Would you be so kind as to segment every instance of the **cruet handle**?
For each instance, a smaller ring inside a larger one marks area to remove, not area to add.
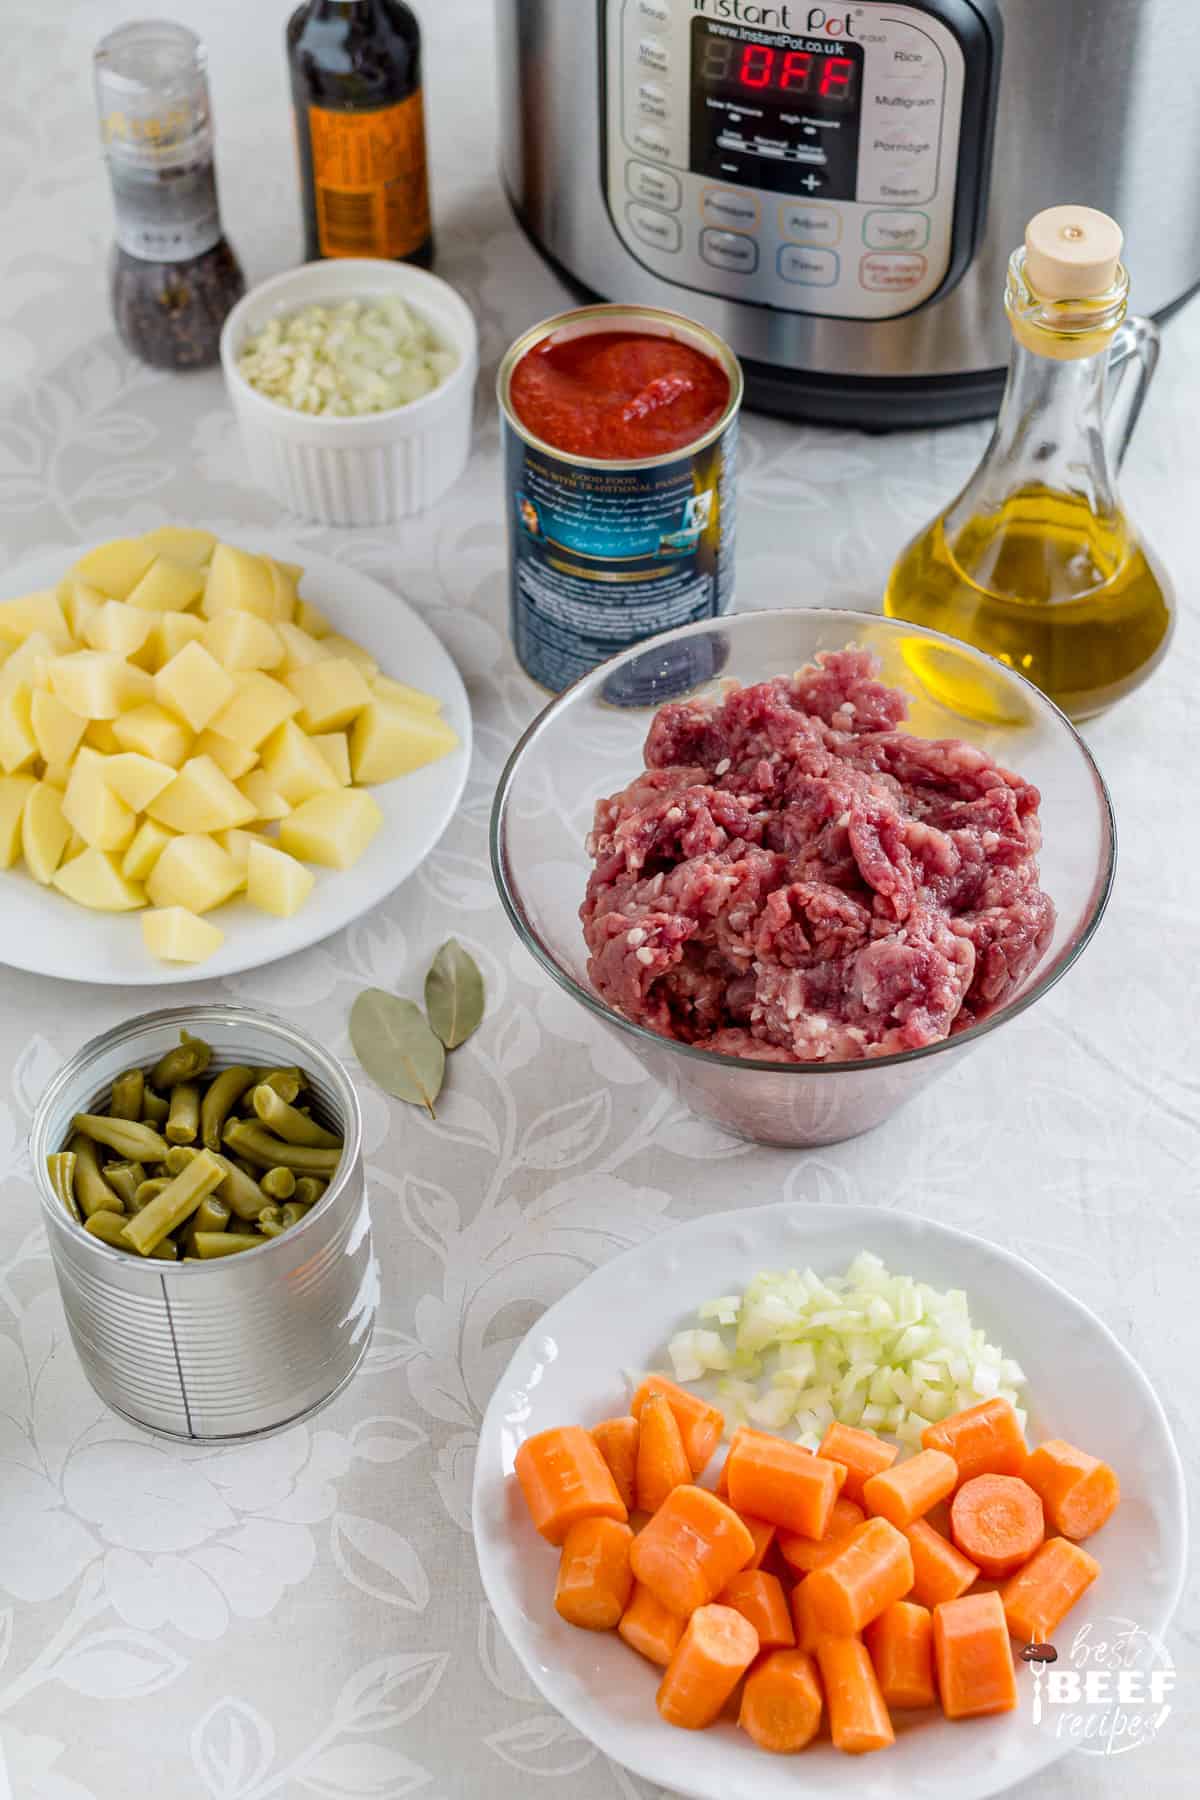
[[[1109,452],[1114,468],[1119,471],[1140,416],[1143,404],[1158,363],[1161,344],[1160,332],[1153,320],[1140,316],[1128,316],[1114,333],[1109,354],[1109,390],[1105,429]]]

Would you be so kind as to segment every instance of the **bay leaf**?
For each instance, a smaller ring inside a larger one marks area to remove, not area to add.
[[[469,1038],[481,1023],[485,1008],[485,989],[482,975],[476,963],[456,939],[452,938],[441,946],[426,977],[425,999],[429,1022],[440,1040],[449,1051],[457,1048]]]
[[[443,1084],[445,1068],[445,1048],[414,1001],[398,998],[378,988],[367,988],[357,996],[351,1012],[349,1026],[351,1042],[360,1065],[376,1084],[389,1094],[413,1104],[422,1105],[434,1116],[434,1105]]]

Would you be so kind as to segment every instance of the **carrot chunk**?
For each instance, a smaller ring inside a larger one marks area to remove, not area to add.
[[[577,1425],[547,1429],[522,1443],[515,1456],[515,1471],[536,1529],[553,1544],[561,1547],[571,1526],[582,1517],[606,1517],[624,1523],[628,1515],[609,1470],[591,1434]]]
[[[763,1749],[784,1754],[798,1752],[810,1742],[818,1730],[822,1709],[822,1697],[812,1657],[802,1651],[779,1649],[764,1658],[748,1676],[743,1690],[738,1724]]]
[[[1017,1416],[1009,1402],[993,1397],[927,1427],[920,1436],[923,1448],[940,1450],[952,1457],[957,1465],[959,1484],[981,1474],[1023,1475],[1028,1452]]]
[[[776,1527],[765,1521],[749,1516],[741,1516],[754,1542],[754,1551],[750,1562],[746,1565],[748,1569],[755,1570],[761,1567],[777,1536]]]
[[[872,1432],[834,1421],[826,1431],[816,1454],[845,1466],[847,1472],[841,1495],[849,1501],[861,1502],[864,1481],[892,1466],[899,1453],[897,1447],[886,1443]]]
[[[1100,1573],[1100,1564],[1078,1545],[1062,1537],[1053,1537],[1044,1542],[1025,1565],[1012,1575],[1001,1590],[1000,1595],[1010,1633],[1025,1643],[1045,1642],[1068,1612]]]
[[[1029,1455],[1024,1477],[1041,1498],[1049,1526],[1054,1532],[1073,1540],[1085,1539],[1101,1528],[1120,1502],[1119,1479],[1110,1466],[1061,1439],[1045,1441]]]
[[[628,1645],[649,1661],[663,1667],[669,1663],[683,1634],[684,1620],[668,1611],[642,1583],[635,1581],[631,1598],[618,1626],[618,1633]]]
[[[728,1499],[728,1485],[729,1457],[735,1445],[746,1439],[759,1439],[768,1443],[778,1441],[773,1434],[746,1426],[739,1426],[734,1431],[726,1458],[721,1467],[714,1489],[720,1498]],[[796,1450],[803,1450],[805,1454],[813,1454],[804,1447],[797,1444]]]
[[[861,1506],[839,1495],[832,1510],[829,1526],[823,1538],[814,1540],[793,1532],[779,1531],[778,1541],[781,1554],[790,1567],[803,1575],[824,1566],[836,1557],[854,1529],[863,1522],[865,1515]]]
[[[569,1623],[588,1630],[607,1631],[617,1626],[629,1602],[633,1581],[629,1558],[634,1534],[628,1525],[606,1517],[580,1518],[569,1530],[562,1548],[554,1602],[557,1612]]]
[[[934,1655],[938,1688],[945,1717],[953,1719],[1015,1710],[1018,1700],[1014,1663],[1000,1594],[989,1592],[964,1596],[938,1605],[933,1612]]]
[[[694,1611],[666,1670],[657,1695],[657,1709],[666,1722],[687,1729],[704,1729],[715,1721],[758,1652],[758,1637],[753,1627],[737,1610],[721,1605],[705,1605]]]
[[[863,1485],[863,1499],[868,1513],[884,1517],[899,1529],[906,1527],[954,1490],[958,1477],[957,1466],[952,1458],[941,1450],[923,1450],[912,1457],[870,1478]]]
[[[640,1420],[643,1405],[651,1392],[665,1395],[677,1420],[692,1474],[697,1476],[710,1460],[720,1441],[724,1428],[724,1417],[717,1408],[663,1376],[653,1375],[645,1380],[634,1396],[630,1408],[631,1414]]]
[[[754,1551],[753,1537],[735,1511],[709,1491],[692,1485],[674,1489],[635,1540],[630,1556],[633,1573],[667,1609],[683,1617],[713,1601],[733,1576],[746,1566]]]
[[[930,1609],[944,1601],[957,1598],[971,1587],[980,1573],[979,1569],[924,1518],[902,1529],[909,1543],[913,1563],[914,1579],[909,1599]]]
[[[958,1489],[951,1507],[951,1529],[955,1545],[986,1577],[999,1578],[1010,1575],[1031,1557],[1043,1541],[1045,1533],[1042,1502],[1033,1488],[1019,1476],[983,1475],[972,1478]]]
[[[860,1639],[850,1636],[823,1636],[819,1641],[816,1652],[824,1689],[832,1740],[835,1748],[850,1754],[860,1754],[890,1746],[894,1741],[894,1732],[868,1650]]]
[[[796,1648],[814,1654],[821,1637],[827,1634],[813,1613],[808,1589],[809,1583],[805,1578],[792,1589],[791,1607]]]
[[[912,1586],[913,1568],[910,1548],[903,1534],[883,1518],[871,1518],[855,1529],[835,1560],[805,1578],[809,1604],[817,1625],[834,1636],[849,1636],[860,1631],[895,1601],[905,1597]]]
[[[754,1626],[762,1649],[791,1648],[795,1641],[790,1609],[781,1583],[774,1575],[758,1570],[747,1569],[734,1576],[718,1597],[718,1603],[730,1607],[739,1612]]]
[[[922,1708],[936,1704],[933,1665],[932,1615],[925,1607],[908,1601],[895,1602],[865,1628],[864,1639],[874,1667],[883,1699],[888,1708]]]
[[[639,1422],[630,1415],[604,1421],[592,1428],[591,1433],[609,1469],[622,1501],[630,1513],[634,1510],[636,1495],[636,1467],[639,1432]]]
[[[647,1397],[640,1415],[635,1487],[637,1509],[651,1514],[656,1512],[672,1489],[691,1483],[692,1473],[677,1420],[665,1395],[654,1393]]]
[[[844,1478],[843,1468],[778,1437],[739,1435],[734,1440],[726,1464],[730,1502],[739,1513],[747,1513],[782,1528],[818,1539],[824,1536],[829,1524],[833,1507]]]

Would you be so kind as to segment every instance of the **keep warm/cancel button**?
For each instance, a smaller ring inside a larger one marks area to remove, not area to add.
[[[923,254],[908,252],[885,252],[866,253],[862,258],[859,267],[859,283],[866,291],[903,291],[918,286],[926,273],[927,259]]]

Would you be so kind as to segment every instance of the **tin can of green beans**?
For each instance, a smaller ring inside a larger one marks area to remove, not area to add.
[[[172,1439],[203,1443],[243,1441],[293,1425],[329,1401],[348,1383],[369,1348],[379,1291],[364,1175],[360,1108],[343,1064],[314,1039],[280,1019],[232,1006],[213,1005],[160,1012],[124,1024],[86,1044],[59,1073],[40,1101],[32,1126],[30,1149],[54,1266],[72,1339],[90,1384],[111,1408],[143,1427]],[[212,1045],[211,1076],[234,1064],[304,1070],[314,1118],[343,1139],[344,1155],[324,1194],[298,1222],[252,1251],[208,1261],[167,1262],[141,1258],[91,1237],[68,1213],[47,1175],[47,1156],[64,1148],[75,1114],[106,1112],[114,1078],[135,1066],[148,1070],[179,1043],[181,1030]]]

